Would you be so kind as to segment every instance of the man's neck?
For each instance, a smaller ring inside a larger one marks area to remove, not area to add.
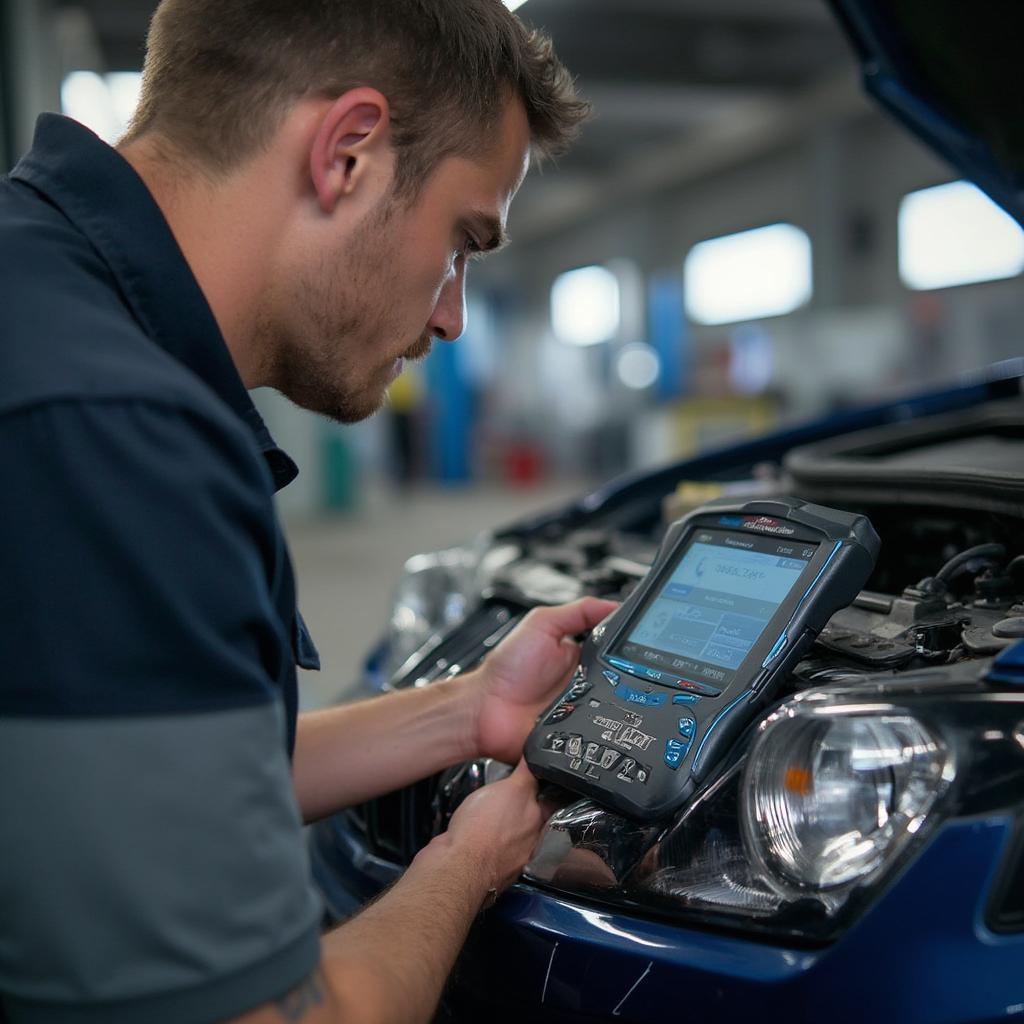
[[[243,383],[249,389],[265,383],[268,355],[259,350],[260,337],[253,318],[266,282],[275,223],[272,196],[254,168],[216,180],[169,157],[162,147],[144,136],[118,147],[120,153],[142,178],[168,223],[214,315]]]

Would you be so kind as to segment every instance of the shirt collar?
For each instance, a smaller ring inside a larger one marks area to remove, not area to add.
[[[151,339],[199,377],[247,423],[270,468],[277,491],[297,477],[298,469],[290,457],[276,446],[242,382],[212,312],[159,207],[132,166],[88,129],[67,117],[45,113],[38,119],[33,147],[10,174],[47,196],[91,242],[110,268],[134,316]]]

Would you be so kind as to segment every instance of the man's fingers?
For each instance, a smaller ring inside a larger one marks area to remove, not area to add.
[[[591,629],[618,608],[618,602],[592,597],[586,597],[568,604],[534,610],[529,614],[535,623],[551,635],[559,637],[576,635]]]
[[[537,781],[526,762],[525,757],[521,757],[512,773],[508,776],[508,780],[520,785],[531,786],[536,789]]]

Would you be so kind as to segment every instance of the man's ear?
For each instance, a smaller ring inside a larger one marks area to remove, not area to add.
[[[372,165],[382,166],[379,162],[390,153],[390,119],[388,102],[381,92],[368,87],[359,87],[348,91],[334,101],[321,118],[310,152],[310,170],[319,205],[325,213],[331,213],[340,199],[353,191]]]

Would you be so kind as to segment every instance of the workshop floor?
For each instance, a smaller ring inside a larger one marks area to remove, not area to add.
[[[392,591],[408,556],[465,542],[482,530],[509,523],[522,515],[555,506],[583,492],[585,485],[578,481],[562,481],[524,489],[512,489],[493,486],[456,489],[420,488],[404,496],[380,490],[363,493],[359,512],[323,521],[285,523],[298,580],[299,605],[322,656],[322,672],[300,672],[300,698],[303,709],[326,706],[350,694],[360,672],[361,660],[380,635],[390,610]]]

